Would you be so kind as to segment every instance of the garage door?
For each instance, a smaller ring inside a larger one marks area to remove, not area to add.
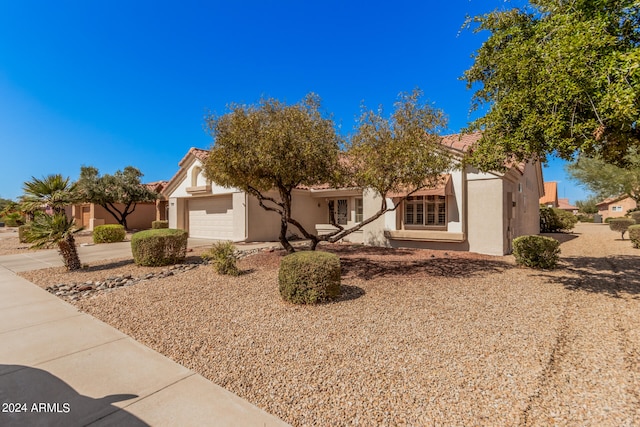
[[[196,198],[188,200],[188,207],[189,233],[190,237],[218,239],[232,239],[233,235],[233,224],[232,195],[227,196],[200,198]]]

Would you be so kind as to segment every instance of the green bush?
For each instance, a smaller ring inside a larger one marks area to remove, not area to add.
[[[632,218],[635,222],[636,224],[640,224],[640,211],[633,211],[628,214],[630,218]]]
[[[107,243],[120,242],[124,241],[126,236],[126,232],[124,226],[119,224],[108,224],[94,227],[93,234],[93,242],[97,244],[100,243]]]
[[[640,248],[640,224],[637,224],[629,226],[628,230],[629,238],[630,239],[632,243],[634,248]]]
[[[152,229],[164,229],[169,228],[169,224],[168,221],[164,220],[160,220],[156,221],[152,221]]]
[[[18,228],[18,232],[19,242],[22,243],[27,243],[27,234],[30,229],[30,225],[20,225]]]
[[[23,218],[21,214],[16,212],[14,212],[6,215],[3,220],[4,221],[6,226],[9,227],[16,227],[20,226],[24,224]]]
[[[240,272],[237,266],[237,258],[235,254],[235,247],[231,241],[223,241],[214,243],[211,249],[202,255],[203,258],[210,260],[213,265],[215,271],[220,274],[227,275],[237,276]]]
[[[533,268],[552,269],[556,267],[559,260],[560,248],[560,244],[557,240],[547,237],[535,235],[519,236],[513,240],[513,251],[517,264]]]
[[[330,253],[318,251],[304,251],[286,255],[281,262],[279,272],[279,290],[283,299],[298,304],[311,304],[336,298],[340,295],[340,280],[341,274],[339,257]]]
[[[576,217],[579,222],[588,223],[592,223],[594,222],[594,218],[592,214],[584,214],[580,213],[576,215]]]
[[[571,213],[557,208],[551,208],[544,206],[540,206],[540,228],[542,233],[550,233],[562,231],[566,231],[567,232],[572,230],[578,221],[577,217]]]
[[[603,221],[608,224],[612,221],[612,220],[620,218],[621,217],[608,217]]]
[[[174,264],[181,262],[185,259],[186,255],[188,233],[184,230],[172,229],[154,229],[138,232],[132,235],[131,241],[131,245],[134,261],[137,265],[148,266],[160,266]]]
[[[630,218],[620,217],[622,218],[613,218],[609,221],[609,225],[611,230],[621,232],[622,240],[624,240],[624,235],[627,230],[630,226],[635,224],[634,220]]]

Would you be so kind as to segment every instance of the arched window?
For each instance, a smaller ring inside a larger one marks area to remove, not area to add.
[[[193,187],[197,187],[198,185],[198,177],[202,170],[203,169],[199,166],[194,166],[193,170],[192,168],[191,179],[191,186]]]

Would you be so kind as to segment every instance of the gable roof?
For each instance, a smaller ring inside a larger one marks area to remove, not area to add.
[[[558,207],[559,209],[568,210],[576,210],[579,208],[578,207],[571,205],[568,198],[559,198],[558,201]]]
[[[161,191],[161,194],[166,197],[177,187],[183,178],[191,164],[196,160],[204,163],[209,155],[209,150],[207,150],[191,147],[182,159],[177,163],[180,167],[178,171],[174,175],[164,186]]]
[[[606,205],[620,201],[630,197],[626,194],[623,194],[616,197],[613,197],[607,198],[600,202],[595,205],[597,206],[601,206]]]
[[[544,182],[544,195],[539,199],[539,203],[545,205],[551,203],[555,206],[558,206],[557,189],[557,182]]]

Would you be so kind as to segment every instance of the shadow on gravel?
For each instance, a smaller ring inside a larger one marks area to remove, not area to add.
[[[541,275],[553,282],[560,283],[570,290],[581,290],[589,292],[599,293],[620,299],[622,292],[640,298],[640,274],[638,268],[640,257],[620,255],[604,258],[598,257],[571,257],[563,258],[562,261],[569,264],[567,271],[573,275]]]
[[[579,237],[579,234],[571,233],[542,233],[539,235],[552,238],[556,240],[561,243],[561,244],[575,239]]]
[[[344,276],[358,277],[367,280],[383,277],[399,276],[436,277],[467,277],[478,276],[503,272],[515,267],[505,261],[482,259],[441,258],[410,260],[374,259],[367,257],[347,257],[341,259],[341,267]]]

